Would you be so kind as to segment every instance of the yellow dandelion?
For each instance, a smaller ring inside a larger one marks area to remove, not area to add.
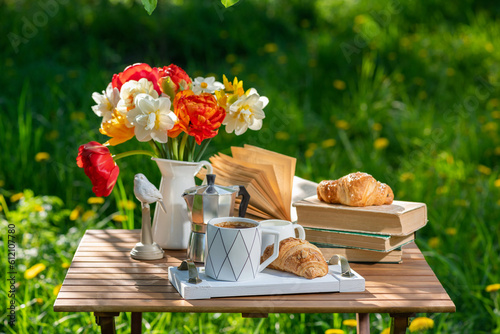
[[[278,131],[277,133],[276,131],[275,137],[276,139],[281,140],[286,140],[290,139],[290,134],[287,132],[282,131]]]
[[[410,180],[414,180],[415,176],[412,172],[405,172],[401,174],[399,178],[401,182],[404,182]]]
[[[349,327],[356,327],[357,325],[357,321],[354,319],[345,319],[347,320],[343,320],[343,325]]]
[[[317,144],[313,143],[311,143],[308,145],[308,149],[304,152],[306,153],[304,154],[306,158],[310,158],[314,155],[315,151],[317,148]]]
[[[419,91],[417,97],[419,98],[417,99],[423,100],[427,99],[428,95],[427,92],[423,91]]]
[[[500,187],[500,179],[496,179],[494,182],[495,187]]]
[[[312,68],[313,68],[317,67],[317,60],[313,58],[312,58],[308,60],[308,66]]]
[[[333,81],[333,87],[338,90],[344,90],[346,87],[346,83],[344,81],[337,79]]]
[[[34,278],[40,273],[47,268],[46,267],[43,263],[38,263],[33,266],[25,271],[24,276],[25,279],[32,279]]]
[[[268,53],[274,53],[278,51],[278,45],[275,43],[268,43],[264,45],[264,51]]]
[[[34,204],[33,210],[37,212],[42,212],[46,209],[42,208],[44,207],[38,204],[36,204],[35,206]]]
[[[334,147],[336,144],[336,140],[332,138],[331,139],[327,139],[323,141],[322,141],[321,145],[323,148],[327,148]]]
[[[421,49],[420,51],[419,49],[418,56],[422,58],[426,58],[428,55],[428,51],[425,49]]]
[[[448,67],[446,70],[446,75],[449,77],[451,77],[455,75],[455,70],[452,68]]]
[[[18,193],[14,194],[10,197],[10,201],[12,202],[16,202],[23,198],[24,197],[24,193],[20,192],[22,193]]]
[[[288,61],[288,59],[286,55],[282,55],[278,57],[278,63],[281,64],[286,64]]]
[[[81,121],[85,120],[85,116],[86,116],[84,112],[72,112],[70,115],[70,119],[76,121]]]
[[[361,14],[356,16],[355,16],[354,20],[354,24],[357,25],[361,25],[369,20],[367,18],[365,15]]]
[[[343,334],[345,333],[344,330],[340,329],[329,329],[325,331],[325,334]]]
[[[500,111],[496,110],[495,110],[491,112],[491,116],[495,119],[500,119]]]
[[[59,137],[59,133],[57,130],[53,130],[49,132],[45,136],[47,140],[52,141],[58,138]]]
[[[70,214],[69,217],[70,220],[73,221],[77,220],[80,215],[81,211],[82,211],[82,207],[78,205],[78,206],[73,209]]]
[[[103,204],[105,201],[106,200],[102,197],[90,197],[87,201],[87,203],[91,205],[96,204]]]
[[[414,83],[419,86],[422,86],[425,82],[426,81],[422,78],[420,77],[416,77],[413,79],[413,83]]]
[[[127,210],[134,210],[137,206],[137,205],[134,201],[124,199],[126,200],[120,200],[118,203],[118,207],[123,208]]]
[[[488,122],[482,126],[483,131],[488,132],[496,132],[498,129],[498,124],[495,122]]]
[[[489,285],[485,288],[486,292],[495,292],[499,290],[500,290],[500,283],[495,283],[497,284],[491,284]]]
[[[405,76],[404,75],[400,73],[396,73],[394,76],[395,81],[400,83],[403,82],[404,82],[405,78]]]
[[[429,239],[428,242],[429,247],[433,248],[437,248],[440,244],[440,239],[437,237],[433,237]]]
[[[441,186],[436,188],[436,194],[438,195],[447,194],[448,192],[448,187],[446,186]]]
[[[495,152],[494,150],[495,154],[496,155],[500,155],[500,147],[495,147]]]
[[[453,202],[454,205],[463,207],[467,207],[469,204],[467,200],[463,199],[455,199]]]
[[[4,187],[5,183],[5,181],[0,179],[0,187]]]
[[[227,63],[231,64],[236,62],[237,58],[235,54],[228,54],[225,59]]]
[[[412,320],[409,327],[410,332],[414,332],[421,331],[433,328],[434,326],[434,320],[431,319],[426,317],[417,317]]]
[[[374,141],[373,145],[375,149],[380,150],[384,149],[389,145],[389,141],[387,138],[381,137],[382,138],[378,138]]]
[[[391,328],[386,328],[382,330],[381,334],[390,334],[391,332]]]
[[[82,216],[82,220],[85,222],[93,218],[96,214],[94,211],[90,210],[89,210],[85,212],[84,212]]]
[[[492,172],[491,168],[488,167],[483,165],[479,165],[478,167],[478,171],[483,174],[486,175],[490,175]]]
[[[128,216],[119,214],[115,214],[117,215],[113,215],[112,220],[116,222],[124,222],[128,220]]]
[[[68,269],[70,266],[70,264],[66,262],[65,262],[61,264],[61,267],[64,269]]]
[[[340,129],[345,130],[349,129],[350,127],[349,123],[347,121],[343,120],[338,120],[335,122],[335,126]]]
[[[381,131],[383,127],[382,128],[382,124],[378,123],[374,123],[372,127],[373,130],[376,131]]]
[[[454,236],[457,234],[457,229],[453,227],[449,227],[445,229],[445,232],[447,235]]]
[[[486,51],[491,53],[492,52],[494,51],[494,47],[492,43],[489,42],[485,44],[485,49]]]
[[[62,286],[62,284],[60,284],[56,285],[53,289],[53,295],[56,296],[57,296],[60,291],[60,290]]]
[[[36,298],[36,300],[37,304],[42,305],[44,302],[42,298]]]
[[[48,161],[50,158],[50,154],[46,152],[38,152],[35,156],[35,161],[37,162],[41,162]]]

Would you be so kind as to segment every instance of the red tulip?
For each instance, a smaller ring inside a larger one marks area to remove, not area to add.
[[[120,91],[123,84],[128,81],[131,80],[139,81],[141,78],[145,78],[153,83],[155,91],[156,90],[160,96],[162,92],[159,86],[158,79],[159,81],[159,73],[157,68],[151,68],[148,64],[144,63],[139,63],[126,67],[124,71],[118,74],[114,74],[112,80],[112,86],[118,88]]]
[[[105,146],[95,141],[90,142],[80,146],[78,155],[76,159],[78,167],[83,168],[85,173],[90,179],[93,186],[92,190],[96,196],[108,196],[113,189],[119,174],[119,168],[114,161],[109,149]]]

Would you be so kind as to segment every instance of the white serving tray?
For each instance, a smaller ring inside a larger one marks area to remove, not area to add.
[[[340,273],[340,265],[329,265],[329,273],[325,276],[313,279],[307,279],[290,273],[269,269],[265,269],[253,280],[238,282],[218,281],[205,275],[204,267],[198,268],[199,278],[203,281],[198,284],[188,283],[188,270],[180,270],[176,267],[168,267],[168,278],[171,283],[177,290],[184,299],[208,299],[216,297],[248,296],[255,295],[271,295],[290,294],[313,293],[338,292],[361,292],[365,290],[365,279],[352,269],[353,277],[342,277]]]

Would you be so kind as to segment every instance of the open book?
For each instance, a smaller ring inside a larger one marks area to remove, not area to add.
[[[219,153],[209,158],[213,168],[213,172],[216,176],[215,183],[223,186],[236,185],[240,185],[244,186],[250,195],[250,202],[247,210],[247,214],[263,219],[270,219],[274,218],[279,219],[291,220],[291,210],[293,179],[295,172],[296,159],[288,156],[250,145],[244,145],[244,147],[231,147],[231,156]]]

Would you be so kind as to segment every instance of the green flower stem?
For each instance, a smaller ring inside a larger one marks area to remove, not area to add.
[[[172,138],[171,142],[172,152],[172,158],[176,160],[179,160],[178,145],[178,139],[176,138]]]
[[[179,158],[182,160],[184,160],[184,154],[185,148],[187,141],[187,140],[189,136],[187,133],[184,133],[180,146],[179,151]]]
[[[200,149],[194,161],[200,161],[205,151],[208,146],[208,145],[212,139],[213,138],[211,138],[204,140],[201,144],[201,145]]]
[[[152,152],[144,150],[131,150],[133,151],[129,151],[117,154],[113,156],[113,158],[115,161],[120,159],[126,157],[134,155],[147,155],[153,157],[155,157],[155,153],[154,155]]]
[[[150,146],[151,146],[155,153],[158,157],[163,157],[162,150],[158,146],[154,140],[151,140],[148,142]]]

